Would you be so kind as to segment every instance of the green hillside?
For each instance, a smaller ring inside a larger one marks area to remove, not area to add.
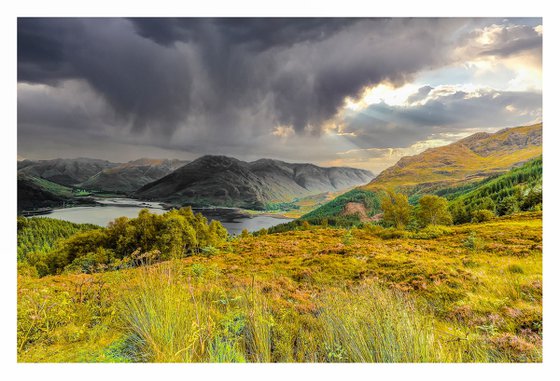
[[[90,224],[77,224],[65,221],[49,218],[32,218],[18,217],[17,222],[17,255],[18,261],[24,261],[28,253],[37,252],[49,253],[55,247],[57,242],[61,239],[67,238],[78,232],[99,228],[98,226]]]
[[[360,203],[364,205],[368,211],[370,216],[380,212],[380,199],[378,193],[363,189],[356,188],[335,198],[334,200],[308,213],[301,217],[302,220],[313,220],[333,217],[341,215],[345,206],[350,202]]]
[[[449,192],[446,197],[451,200],[450,209],[456,213],[459,209],[464,213],[464,217],[455,222],[469,222],[474,211],[483,209],[488,210],[498,215],[502,215],[511,214],[520,211],[542,210],[542,156],[526,163],[521,167],[513,169],[502,175],[483,182],[477,187],[466,192]]]
[[[367,185],[353,190],[342,195],[300,218],[300,222],[307,221],[312,224],[324,224],[324,219],[328,219],[330,225],[346,226],[351,222],[357,223],[368,219],[374,215],[380,213],[380,194],[389,189],[394,189],[407,195],[411,204],[416,205],[421,196],[427,194],[435,194],[451,200],[461,198],[468,216],[475,210],[480,209],[481,202],[488,202],[487,197],[491,198],[493,207],[485,207],[495,213],[502,215],[521,210],[533,210],[538,203],[540,191],[536,189],[530,194],[523,194],[539,182],[542,177],[542,123],[537,125],[505,129],[494,134],[478,133],[447,146],[429,149],[415,156],[402,158],[399,162],[384,171]],[[349,203],[361,204],[362,212],[352,217],[346,208]],[[504,199],[515,195],[515,200],[506,201],[511,205],[496,206]],[[520,168],[515,168],[524,162],[530,162]],[[463,205],[456,202],[451,208]],[[300,226],[293,222],[292,226]]]

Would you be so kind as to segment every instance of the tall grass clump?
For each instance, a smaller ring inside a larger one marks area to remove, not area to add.
[[[194,362],[205,361],[208,355],[208,351],[216,348],[208,346],[212,341],[212,333],[216,325],[216,311],[207,294],[199,292],[193,286],[194,281],[190,274],[182,274],[176,262],[170,262],[162,265],[147,267],[142,270],[139,284],[130,291],[123,299],[122,319],[128,328],[132,343],[138,354],[138,361],[163,362]]]
[[[226,292],[221,280],[208,274],[210,270],[201,271],[202,265],[196,264],[187,269],[178,261],[171,261],[160,265],[142,268],[141,280],[124,298],[121,318],[128,329],[129,338],[138,356],[137,361],[162,362],[272,362],[272,329],[274,321],[264,298],[252,288],[236,289]]]
[[[393,290],[384,289],[377,285],[370,284],[348,291],[334,292],[326,296],[323,302],[323,310],[319,317],[322,327],[322,340],[325,345],[326,361],[335,362],[435,362],[446,361],[441,348],[435,336],[431,318],[426,315],[403,293]]]

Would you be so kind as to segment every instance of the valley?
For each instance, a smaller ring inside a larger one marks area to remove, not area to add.
[[[168,362],[542,362],[542,125],[506,129],[495,134],[477,134],[447,146],[432,148],[412,158],[405,158],[376,177],[364,171],[347,168],[328,168],[266,160],[247,162],[221,156],[204,156],[177,168],[161,178],[130,192],[122,188],[88,189],[84,186],[129,166],[111,165],[84,181],[55,160],[52,171],[41,165],[22,164],[18,178],[24,206],[27,195],[49,208],[51,213],[31,218],[18,217],[18,360],[24,362]],[[96,160],[85,168],[98,168]]]

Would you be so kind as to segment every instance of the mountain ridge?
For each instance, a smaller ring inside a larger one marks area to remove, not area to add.
[[[534,125],[508,128],[500,130],[492,134],[486,133],[477,133],[445,146],[430,148],[416,155],[403,157],[394,165],[384,170],[363,189],[374,189],[378,187],[388,187],[405,188],[422,184],[442,184],[478,180],[493,175],[502,173],[535,157],[542,154],[542,122]]]
[[[290,201],[294,198],[340,189],[345,186],[350,187],[365,183],[374,176],[370,171],[359,169],[334,167],[326,168],[306,163],[289,163],[272,159],[261,159],[249,162],[221,155],[205,155],[162,178],[139,189],[134,195],[140,198],[183,204],[185,203],[243,207],[248,208],[261,209],[269,203]]]

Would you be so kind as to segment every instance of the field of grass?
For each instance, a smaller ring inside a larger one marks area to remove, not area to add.
[[[480,224],[468,224],[452,227],[429,227],[418,232],[399,231],[366,224],[363,228],[343,229],[312,227],[284,233],[234,238],[211,252],[135,268],[91,274],[65,274],[40,278],[18,275],[18,361],[23,362],[463,362],[542,362],[542,216],[539,211],[504,217]]]

